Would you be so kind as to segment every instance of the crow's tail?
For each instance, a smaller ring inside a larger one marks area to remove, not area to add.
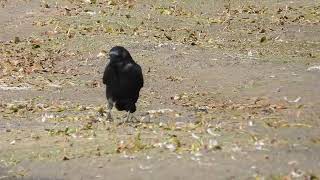
[[[115,103],[115,108],[116,106],[117,110],[121,111],[125,110],[126,111],[130,111],[132,113],[136,111],[136,107],[135,104],[129,101],[119,101]]]

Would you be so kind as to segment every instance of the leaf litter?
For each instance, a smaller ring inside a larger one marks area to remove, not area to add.
[[[180,43],[194,48],[199,47],[212,47],[220,49],[233,48],[251,57],[260,57],[261,54],[312,57],[317,55],[306,55],[294,52],[307,45],[296,42],[298,46],[289,46],[293,42],[278,41],[270,36],[269,32],[276,30],[260,25],[258,17],[273,14],[272,18],[262,18],[267,25],[275,24],[274,29],[279,30],[284,24],[317,23],[316,16],[291,16],[287,14],[299,12],[288,7],[277,9],[245,4],[236,8],[230,5],[220,13],[214,15],[204,13],[198,14],[194,11],[179,5],[175,6],[152,6],[151,10],[162,16],[175,18],[179,21],[185,22],[192,19],[192,26],[179,27],[159,26],[153,15],[145,16],[144,21],[134,22],[136,14],[124,15],[116,13],[122,8],[129,9],[134,8],[134,3],[119,1],[108,1],[104,3],[86,0],[85,3],[78,1],[70,1],[71,5],[67,7],[61,7],[58,3],[56,9],[60,14],[49,21],[42,19],[34,22],[34,26],[50,28],[43,36],[25,38],[19,37],[7,43],[1,43],[0,67],[1,71],[0,76],[6,83],[1,86],[1,90],[33,90],[37,88],[47,93],[46,89],[63,90],[68,87],[74,86],[96,88],[101,86],[94,81],[79,82],[77,78],[81,75],[81,70],[71,67],[63,68],[59,67],[59,62],[82,56],[93,49],[80,48],[75,51],[61,45],[70,40],[79,40],[82,36],[93,37],[103,33],[116,37],[128,36],[155,38],[161,45],[169,42]],[[137,154],[144,152],[165,150],[174,153],[181,154],[185,153],[194,161],[201,163],[208,150],[226,152],[230,150],[236,153],[250,149],[265,150],[269,145],[267,140],[261,140],[263,135],[253,133],[252,127],[267,128],[313,127],[303,123],[293,123],[281,118],[280,114],[292,108],[294,103],[300,103],[300,99],[288,100],[277,102],[259,97],[237,102],[229,100],[219,101],[209,92],[182,92],[171,97],[170,103],[176,107],[182,107],[195,114],[195,121],[175,122],[176,118],[185,118],[185,112],[172,108],[159,109],[146,111],[147,114],[155,119],[165,116],[170,121],[161,123],[145,123],[125,124],[119,128],[115,124],[103,121],[105,109],[101,103],[93,105],[84,103],[78,104],[63,101],[51,102],[47,100],[28,100],[24,102],[9,102],[1,100],[0,109],[1,117],[10,120],[21,118],[36,117],[46,124],[52,122],[58,126],[46,128],[38,133],[42,136],[50,135],[50,143],[54,138],[57,144],[63,144],[65,140],[83,147],[91,142],[76,142],[71,139],[87,139],[106,146],[101,148],[85,148],[75,152],[73,148],[66,148],[67,152],[51,147],[44,152],[40,149],[39,154],[48,155],[49,159],[69,160],[75,158],[85,156],[89,157],[96,156],[102,151],[102,155],[115,154],[122,154],[132,158]],[[221,34],[215,35],[210,32],[216,32],[202,27],[211,27],[217,25],[221,25],[226,28],[221,29],[224,38],[223,43],[219,42]],[[232,27],[240,22],[245,28],[239,30],[241,36],[248,35],[248,39],[236,37]],[[168,75],[165,79],[172,82],[182,83],[187,80],[182,76]],[[119,23],[102,20],[116,15],[120,18],[126,19]],[[306,13],[316,11],[315,7],[297,7],[297,9]],[[107,55],[105,51],[96,50],[96,57],[102,59]],[[152,166],[142,164],[138,167],[142,170],[150,170]],[[87,69],[90,63],[86,61],[80,65]],[[33,78],[40,75],[44,75],[43,80]],[[295,177],[300,175],[299,171],[290,174]],[[63,81],[56,76],[58,74],[64,76]],[[54,5],[48,4],[43,8],[50,8]],[[77,27],[70,27],[70,24],[78,24]],[[265,47],[276,46],[273,50]],[[101,9],[93,9],[99,5]],[[125,135],[128,131],[133,133]],[[276,117],[270,119],[264,117]],[[20,146],[19,142],[14,146]],[[316,71],[316,67],[311,70]],[[78,22],[79,17],[82,21]]]

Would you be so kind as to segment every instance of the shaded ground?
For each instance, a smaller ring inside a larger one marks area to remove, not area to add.
[[[197,179],[318,179],[320,175],[320,133],[319,129],[320,115],[320,69],[320,1],[186,1],[108,1],[22,1],[0,1],[0,133],[0,179]],[[115,45],[122,45],[128,48],[137,62],[142,65],[146,82],[141,94],[136,115],[140,121],[122,124],[124,113],[113,111],[115,122],[105,122],[105,105],[104,88],[100,80],[106,63],[105,52]]]

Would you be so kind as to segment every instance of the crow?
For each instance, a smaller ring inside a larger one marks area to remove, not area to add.
[[[131,120],[132,113],[136,112],[136,103],[139,97],[140,90],[144,84],[144,80],[141,67],[135,62],[128,51],[124,47],[120,46],[114,46],[109,52],[109,58],[110,60],[105,69],[103,76],[103,82],[106,86],[106,91],[107,105],[108,111],[107,118],[112,120],[111,111],[115,104],[116,109],[120,111],[126,111],[128,112],[126,121]]]

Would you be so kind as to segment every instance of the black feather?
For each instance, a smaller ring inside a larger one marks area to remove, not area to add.
[[[115,46],[109,51],[110,60],[105,69],[103,77],[103,82],[106,86],[106,96],[109,102],[115,103],[115,107],[120,111],[128,111],[132,113],[136,111],[136,107],[135,104],[139,97],[139,93],[141,88],[143,87],[144,81],[141,67],[133,60],[129,52],[123,47],[119,46]]]

